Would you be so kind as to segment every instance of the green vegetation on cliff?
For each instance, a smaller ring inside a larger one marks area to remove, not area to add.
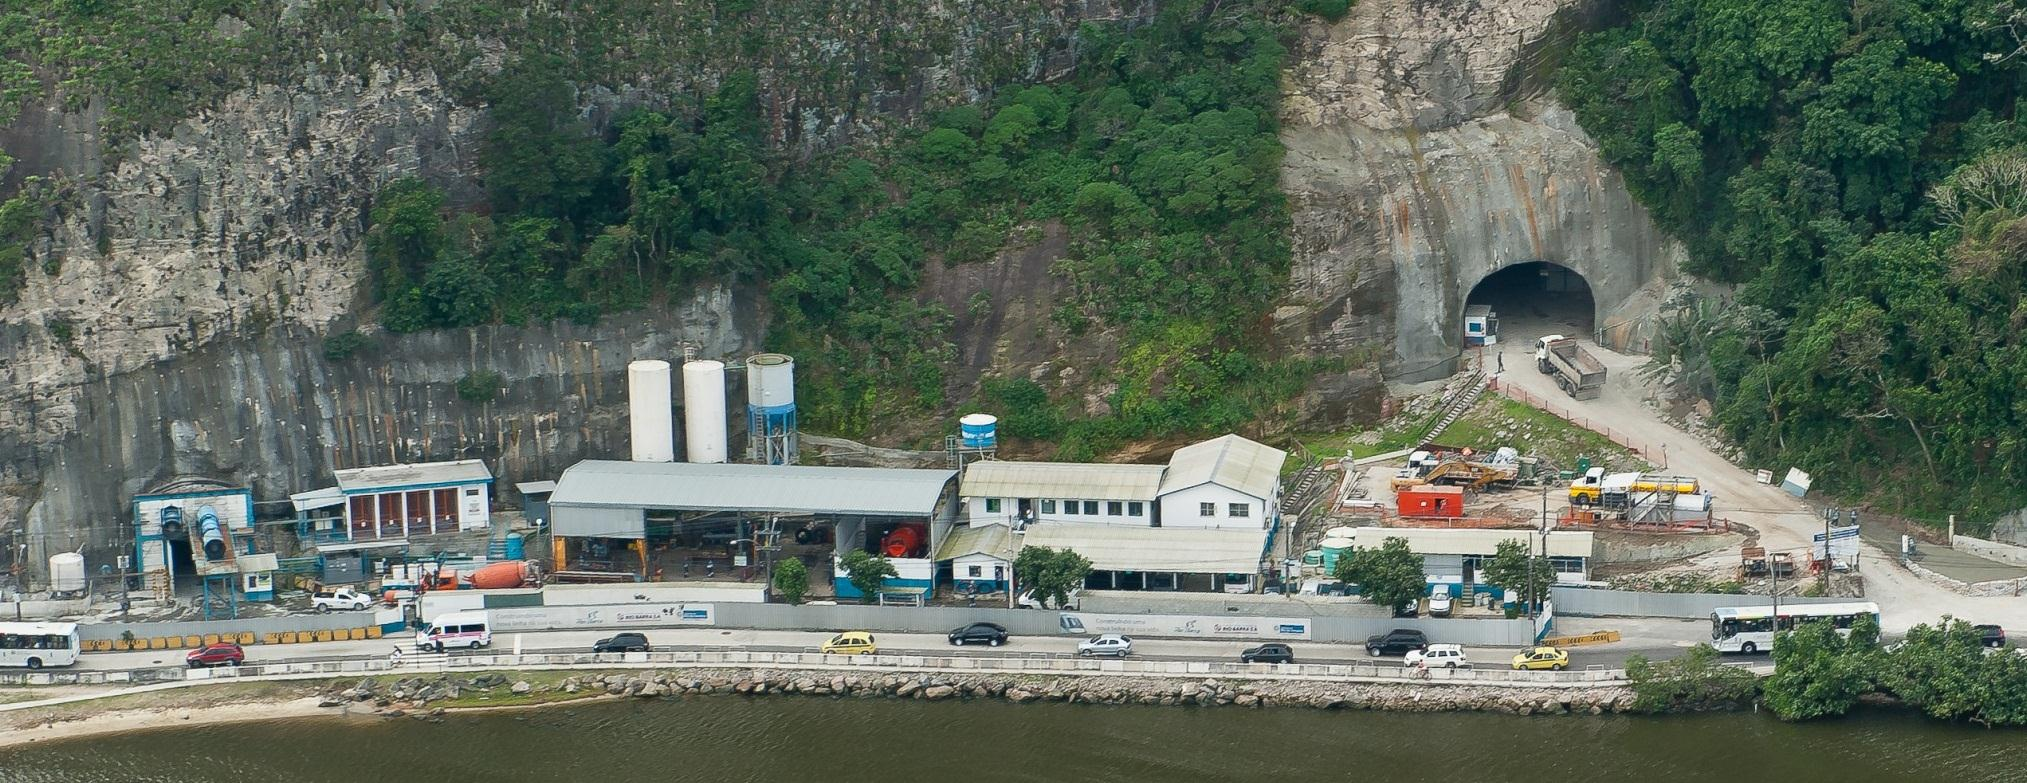
[[[804,357],[804,415],[821,427],[858,433],[883,416],[946,405],[949,311],[915,296],[924,264],[984,262],[1026,229],[1056,222],[1069,234],[1069,252],[1052,271],[1070,282],[1052,320],[1074,335],[1098,327],[1122,330],[1125,355],[1111,375],[1113,417],[1080,421],[1029,381],[993,381],[985,396],[1009,406],[1010,434],[1064,440],[1076,455],[1132,437],[1238,426],[1299,388],[1309,365],[1261,361],[1255,329],[1287,272],[1286,209],[1276,181],[1280,155],[1274,111],[1282,56],[1277,6],[1233,5],[1206,19],[1197,8],[1174,8],[1134,31],[1090,24],[1080,34],[1084,63],[1067,83],[1009,88],[987,103],[950,108],[885,148],[851,150],[801,162],[768,149],[756,79],[737,72],[701,101],[629,113],[602,137],[578,122],[565,62],[535,57],[511,65],[487,86],[494,126],[483,149],[490,213],[448,214],[443,193],[415,179],[390,183],[376,198],[367,250],[385,325],[397,331],[573,317],[635,307],[710,280],[760,282],[773,302],[775,347]]]
[[[1655,0],[1625,26],[1588,35],[1575,48],[1559,77],[1561,93],[1639,198],[1690,250],[1689,270],[1739,287],[1727,301],[1696,303],[1663,322],[1659,360],[1681,362],[1684,382],[1715,401],[1716,421],[1761,464],[1795,464],[1816,472],[1819,487],[1918,514],[1949,511],[1987,520],[2027,501],[2027,301],[2027,195],[2027,130],[2018,114],[2027,78],[2027,12],[2017,0],[1900,0],[1893,2]]]

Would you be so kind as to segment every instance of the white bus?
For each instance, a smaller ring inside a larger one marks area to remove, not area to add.
[[[77,662],[80,646],[76,623],[0,622],[0,666],[19,667],[38,669],[48,666],[68,666]]]
[[[1739,652],[1749,654],[1771,650],[1776,630],[1791,630],[1801,623],[1818,620],[1828,620],[1841,635],[1847,636],[1859,616],[1871,616],[1876,623],[1880,617],[1876,603],[1864,602],[1846,603],[1798,604],[1780,604],[1777,619],[1772,606],[1727,607],[1716,609],[1712,614],[1712,646],[1720,652]]]

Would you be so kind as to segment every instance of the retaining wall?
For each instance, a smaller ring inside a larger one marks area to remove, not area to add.
[[[1707,619],[1716,608],[1724,607],[1768,605],[1772,599],[1762,595],[1639,592],[1565,586],[1552,587],[1552,600],[1559,615],[1596,617],[1601,616],[1650,617],[1686,619]],[[1837,603],[1855,600],[1850,598],[1782,596],[1779,603],[1793,604]]]
[[[2027,548],[1963,535],[1952,535],[1951,540],[1952,548],[1992,560],[2017,566],[2027,566]]]

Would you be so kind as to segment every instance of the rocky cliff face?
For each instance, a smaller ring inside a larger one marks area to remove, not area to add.
[[[497,328],[384,338],[357,357],[334,364],[322,356],[321,335],[360,320],[364,274],[362,240],[372,192],[389,179],[415,175],[445,185],[458,203],[474,201],[484,108],[459,102],[441,72],[381,62],[354,74],[323,74],[236,90],[167,131],[109,144],[98,132],[99,107],[69,114],[32,103],[0,136],[0,146],[21,160],[12,176],[55,175],[68,184],[56,218],[31,249],[35,259],[20,301],[0,309],[0,531],[26,526],[32,571],[48,552],[88,545],[98,557],[115,544],[129,496],[173,475],[199,474],[249,485],[269,501],[328,482],[330,469],[403,460],[486,457],[504,482],[551,477],[576,459],[625,453],[623,367],[632,357],[680,357],[683,342],[707,356],[737,356],[760,345],[763,319],[750,292],[703,290],[647,314],[609,318],[599,327]],[[714,67],[758,67],[778,142],[802,153],[876,130],[887,120],[984,94],[1000,81],[1038,79],[1067,68],[1080,21],[1144,19],[1150,3],[975,1],[921,8],[854,5],[792,22],[825,29],[798,37],[794,51],[763,51],[762,63],[703,51],[668,65],[670,82],[588,85],[582,97],[592,123],[711,78]],[[472,370],[499,372],[506,382],[502,399],[482,406],[458,401],[451,387]],[[885,35],[839,41],[840,30],[895,26],[911,31],[896,51],[882,51]],[[504,48],[493,43],[459,69],[498,69]]]
[[[1282,334],[1312,352],[1334,354],[1378,348],[1389,376],[1412,381],[1440,377],[1456,369],[1464,299],[1485,275],[1515,263],[1546,260],[1581,272],[1594,292],[1599,327],[1618,325],[1614,338],[1629,338],[1652,307],[1681,250],[1658,231],[1616,175],[1598,160],[1593,143],[1544,89],[1546,62],[1597,10],[1591,0],[1364,0],[1338,24],[1311,23],[1286,81],[1283,140],[1287,148],[1282,180],[1295,217],[1291,301],[1276,313]]]

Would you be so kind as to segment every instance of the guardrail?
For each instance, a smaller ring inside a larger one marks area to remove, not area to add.
[[[1423,669],[1390,663],[1366,662],[1319,664],[1248,664],[1225,662],[1079,658],[1068,656],[1014,656],[842,655],[805,652],[719,650],[630,653],[484,653],[405,656],[398,662],[383,656],[259,664],[214,668],[153,667],[122,670],[0,672],[0,685],[145,685],[158,683],[310,678],[332,676],[410,675],[507,669],[754,668],[1091,676],[1212,677],[1238,679],[1473,684],[1525,687],[1595,687],[1624,683],[1624,670],[1519,671],[1502,668]]]

